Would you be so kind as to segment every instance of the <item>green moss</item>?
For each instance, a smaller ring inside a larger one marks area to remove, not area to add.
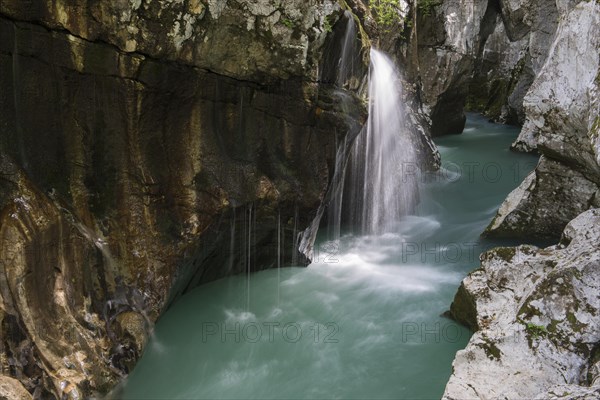
[[[586,324],[582,323],[578,320],[573,312],[567,312],[566,317],[567,321],[570,323],[571,331],[579,333],[586,328]]]
[[[536,339],[547,335],[548,331],[546,327],[542,325],[537,325],[530,322],[529,322],[527,323],[526,324],[526,330],[530,336]]]
[[[541,315],[540,311],[536,308],[531,306],[527,301],[526,303],[522,305],[517,314],[521,323],[526,324],[523,320],[528,320],[534,317],[535,316],[541,316]]]
[[[474,332],[479,330],[476,308],[476,301],[463,284],[461,284],[455,296],[450,308],[450,314],[456,321],[466,326]]]
[[[288,28],[293,29],[295,24],[294,23],[292,20],[285,18],[281,18],[281,23]]]
[[[600,134],[600,117],[597,116],[595,119],[590,131],[590,135],[592,139],[598,137]]]
[[[394,23],[397,22],[398,16],[398,0],[371,0],[369,6],[372,12],[375,16],[376,21],[378,25],[389,30]]]
[[[516,254],[516,250],[518,250],[514,247],[499,247],[492,250],[493,254],[497,257],[505,261],[509,262],[513,259]]]
[[[330,22],[328,17],[327,16],[324,20],[323,27],[325,31],[325,32],[330,33],[332,32],[332,27],[331,22]]]
[[[343,10],[350,12],[355,21],[356,25],[359,29],[362,44],[362,48],[367,50],[371,48],[371,44],[370,39],[365,30],[360,19],[357,15],[355,15],[352,9],[345,0],[338,0],[338,3]]]

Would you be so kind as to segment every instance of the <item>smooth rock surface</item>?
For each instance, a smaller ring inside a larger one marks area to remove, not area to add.
[[[527,118],[520,136],[512,147],[522,151],[530,151],[537,149],[544,154],[550,155],[581,166],[600,174],[598,163],[591,155],[589,132],[598,115],[598,87],[600,35],[600,5],[593,1],[589,2],[582,1],[561,19],[549,56],[524,99],[524,105]]]
[[[421,93],[426,112],[431,119],[432,133],[435,136],[462,132],[466,119],[463,110],[476,57],[485,37],[491,33],[489,23],[496,19],[496,11],[485,2],[459,1],[445,1],[439,5],[433,6],[429,15],[420,14],[417,24],[417,38],[419,74],[422,84]]]

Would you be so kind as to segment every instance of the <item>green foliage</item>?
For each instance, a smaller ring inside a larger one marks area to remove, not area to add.
[[[291,20],[286,18],[282,18],[281,20],[282,24],[291,29],[293,29],[294,25],[294,22]]]
[[[534,338],[538,338],[543,336],[547,334],[548,332],[546,327],[541,325],[537,325],[530,322],[529,321],[526,325],[526,329],[529,334]]]
[[[418,8],[421,12],[423,16],[430,16],[432,12],[433,8],[441,4],[440,0],[418,0]]]
[[[369,5],[371,10],[371,12],[375,14],[377,23],[381,26],[388,28],[392,26],[394,22],[398,19],[398,0],[371,0]]]
[[[332,32],[332,27],[331,23],[328,18],[325,18],[324,20],[323,27],[325,31],[325,32],[330,33]]]

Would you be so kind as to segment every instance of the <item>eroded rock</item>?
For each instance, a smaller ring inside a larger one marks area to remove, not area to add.
[[[320,0],[315,2],[295,1],[273,2],[269,0],[250,1],[246,0],[176,1],[167,0],[145,1],[122,1],[102,2],[83,0],[57,1],[49,0],[30,2],[2,0],[0,6],[3,15],[22,21],[38,21],[52,29],[65,29],[75,36],[90,41],[104,41],[114,45],[124,52],[144,54],[159,59],[177,61],[239,79],[269,81],[283,78],[309,76],[316,80],[319,51],[328,33],[326,27],[334,24],[341,14],[341,7],[334,0]]]
[[[592,209],[583,213],[568,224],[558,245],[542,249],[531,246],[521,246],[514,248],[496,248],[481,255],[481,268],[474,271],[463,281],[451,309],[452,314],[460,321],[470,321],[469,326],[476,330],[465,350],[458,352],[453,364],[453,372],[444,394],[445,399],[479,398],[484,399],[507,398],[551,398],[583,398],[598,390],[590,387],[588,372],[593,370],[594,360],[592,356],[600,340],[600,273],[600,209]],[[558,391],[555,385],[573,385],[574,390]]]
[[[557,240],[566,224],[579,214],[587,209],[600,206],[597,195],[599,187],[596,183],[589,180],[581,173],[570,168],[566,165],[543,156],[534,171],[530,173],[518,187],[510,193],[499,209],[497,215],[486,229],[483,235],[498,237],[512,237]]]
[[[527,117],[521,133],[513,147],[522,151],[531,151],[537,149],[542,153],[589,170],[598,175],[600,171],[597,161],[592,155],[589,133],[598,114],[598,87],[600,35],[600,10],[597,2],[583,2],[579,3],[567,14],[560,21],[550,54],[524,99],[524,105]]]
[[[596,2],[581,2],[575,6],[569,2],[559,5],[565,14],[561,20],[548,58],[524,100],[527,119],[519,137],[513,145],[516,149],[528,151],[537,149],[543,156],[533,175],[529,177],[505,201],[486,233],[492,236],[514,236],[524,238],[556,238],[568,221],[583,211],[599,205],[600,167],[598,153],[598,132],[600,109],[599,99],[600,47],[600,5]]]

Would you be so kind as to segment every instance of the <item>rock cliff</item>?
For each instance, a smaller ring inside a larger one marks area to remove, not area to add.
[[[416,25],[418,32],[416,37],[420,72],[416,78],[420,78],[423,88],[423,100],[429,111],[434,136],[462,132],[464,125],[463,108],[480,112],[497,121],[521,126],[526,120],[526,95],[534,80],[541,71],[548,56],[561,18],[578,2],[574,1],[519,0],[447,1],[428,1],[422,3]]]
[[[600,165],[598,132],[600,125],[600,56],[600,4],[584,1],[566,10],[561,19],[547,59],[524,99],[526,120],[520,135],[514,145],[519,150],[536,150],[543,155],[536,169],[507,199],[485,233],[491,236],[509,236],[527,238],[557,239],[566,223],[583,211],[600,205]]]
[[[451,308],[452,315],[475,331],[466,349],[457,353],[453,366],[453,372],[444,395],[446,399],[480,398],[595,399],[600,392],[598,373],[598,347],[600,343],[600,330],[598,273],[600,269],[600,160],[598,156],[600,45],[600,4],[596,2],[552,2],[543,7],[544,2],[501,2],[504,28],[514,48],[523,54],[523,70],[531,84],[522,97],[522,107],[516,115],[525,122],[520,136],[513,145],[514,150],[537,151],[541,157],[536,169],[510,194],[485,232],[487,236],[517,238],[524,242],[539,239],[559,242],[554,246],[542,249],[527,245],[511,248],[497,248],[481,255],[481,268],[474,271],[462,282]],[[528,34],[528,44],[521,43]]]
[[[366,117],[364,100],[354,91],[319,80],[329,42],[345,24],[345,10],[335,1],[161,1],[125,1],[107,2],[80,0],[27,2],[0,0],[0,151],[0,349],[1,395],[29,393],[42,398],[83,398],[110,390],[132,368],[143,349],[151,326],[172,299],[197,284],[228,275],[280,265],[305,265],[341,149],[358,134]],[[365,76],[367,57],[359,57],[353,80],[361,80]],[[363,37],[354,36],[360,54]],[[297,251],[302,238],[306,254]]]

